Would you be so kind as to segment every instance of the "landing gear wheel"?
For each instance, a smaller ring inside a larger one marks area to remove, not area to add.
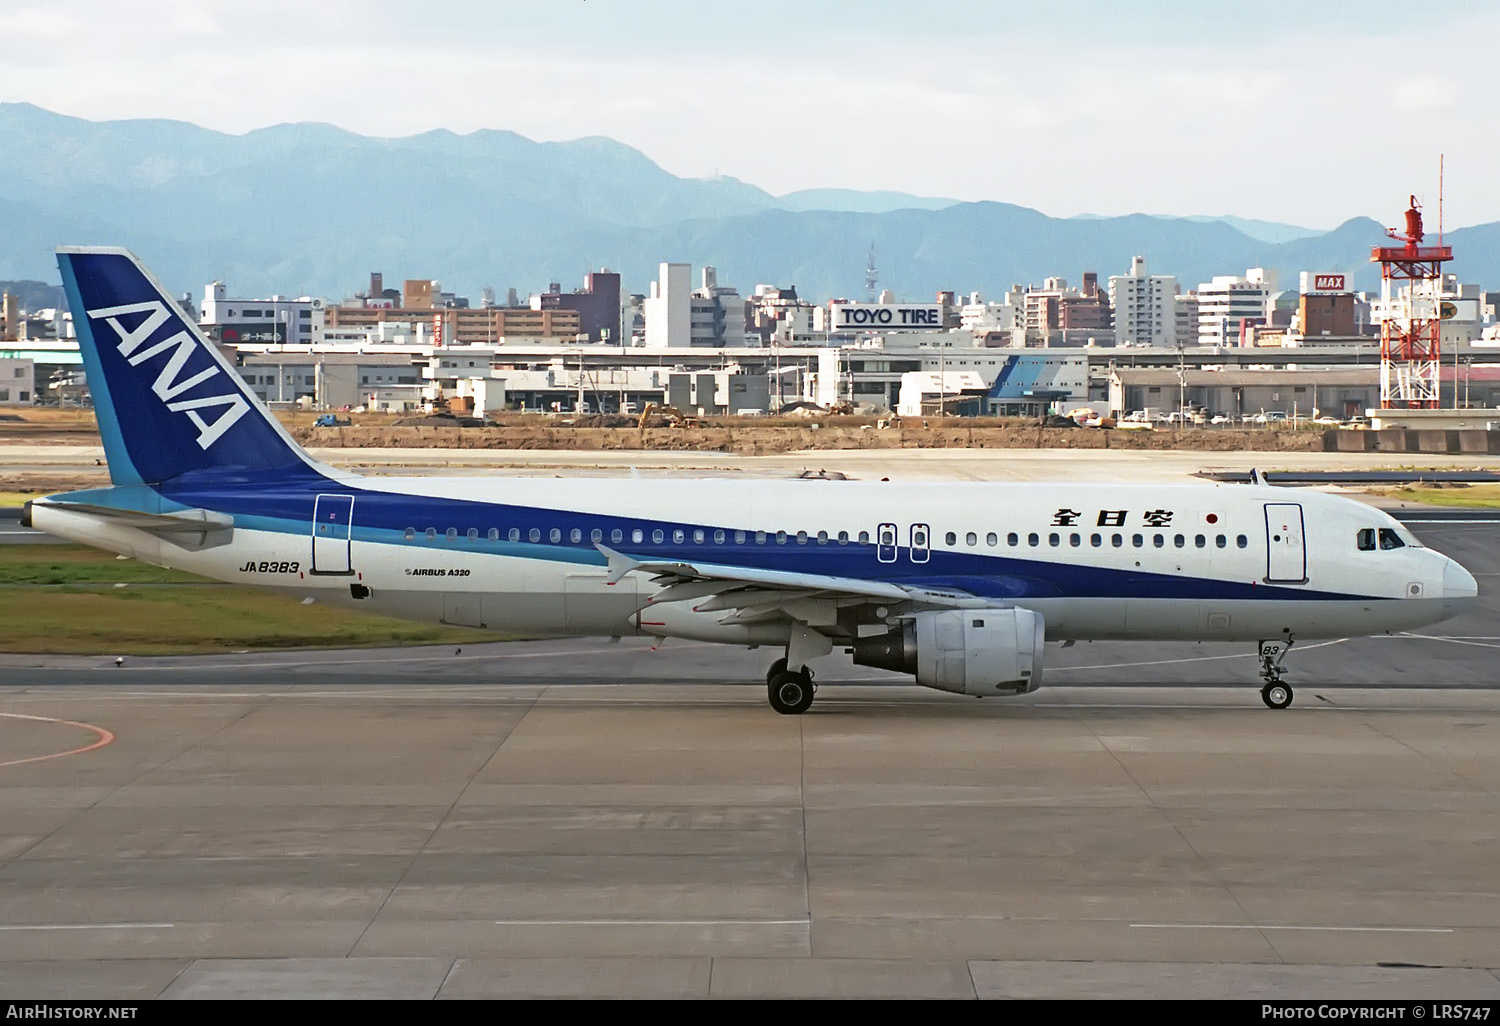
[[[1285,709],[1293,702],[1294,693],[1291,686],[1281,681],[1270,681],[1263,687],[1261,693],[1263,700],[1267,706],[1273,709]]]
[[[785,658],[778,658],[771,666],[768,670],[766,676],[767,685],[769,686],[774,678],[778,675],[786,671],[787,661]]]
[[[799,715],[807,711],[813,703],[815,690],[810,677],[805,671],[797,673],[789,672],[783,669],[772,678],[768,685],[768,694],[770,705],[779,713],[789,715]]]

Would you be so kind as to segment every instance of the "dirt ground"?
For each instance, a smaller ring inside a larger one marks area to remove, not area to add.
[[[705,418],[691,426],[636,426],[630,418],[584,418],[584,422],[530,415],[508,415],[485,427],[460,427],[441,418],[417,418],[386,414],[353,415],[353,426],[315,429],[316,412],[277,413],[294,438],[308,446],[338,448],[390,447],[498,449],[707,451],[755,455],[819,449],[1020,448],[1241,451],[1321,452],[1322,432],[1313,430],[1196,428],[1138,431],[1085,428],[1042,428],[1026,420],[907,418],[901,426],[881,426],[874,418],[845,416],[792,419]],[[98,437],[92,410],[37,408],[0,413],[0,444],[79,444]],[[604,420],[619,426],[595,426]]]

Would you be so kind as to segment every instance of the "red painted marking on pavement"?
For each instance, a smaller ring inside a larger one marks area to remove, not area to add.
[[[95,733],[99,738],[94,743],[81,747],[61,752],[4,762],[0,762],[0,768],[13,766],[86,753],[103,747],[111,743],[116,739],[116,735],[107,729],[86,723],[39,716],[10,713],[0,713],[0,717],[52,723],[79,728]]]

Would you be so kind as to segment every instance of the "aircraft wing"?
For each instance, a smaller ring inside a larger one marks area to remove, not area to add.
[[[963,591],[928,589],[866,579],[755,568],[715,563],[641,560],[595,543],[608,562],[611,584],[631,573],[643,573],[668,586],[651,600],[655,603],[702,599],[693,606],[699,612],[723,610],[728,614],[722,623],[748,623],[787,618],[814,628],[836,624],[838,608],[864,604],[913,605],[925,608],[975,608],[993,603]]]

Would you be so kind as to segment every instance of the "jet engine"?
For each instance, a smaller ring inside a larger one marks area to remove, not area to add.
[[[1040,688],[1043,668],[1044,619],[1038,612],[1015,608],[980,608],[974,609],[926,611],[915,614],[884,635],[856,640],[853,649],[853,663],[913,674],[920,685],[956,693],[982,696],[1029,693]]]

